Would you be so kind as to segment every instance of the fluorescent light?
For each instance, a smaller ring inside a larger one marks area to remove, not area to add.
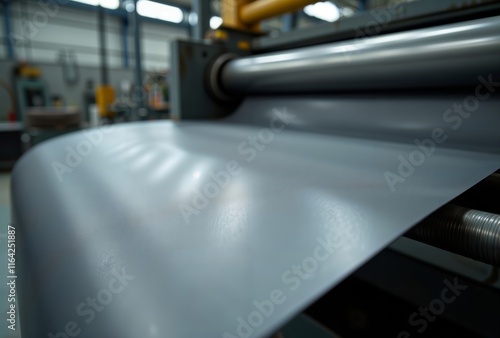
[[[197,13],[193,12],[190,12],[188,16],[188,21],[191,26],[196,26],[198,22],[198,17]]]
[[[135,4],[134,0],[125,0],[122,4],[123,8],[129,13],[131,13],[135,11]]]
[[[147,0],[141,0],[137,2],[137,11],[139,15],[152,18],[175,23],[180,23],[184,20],[184,16],[183,12],[180,8],[159,3]]]
[[[120,0],[101,0],[101,6],[105,8],[114,9],[118,9],[116,8],[120,7]]]
[[[339,8],[330,2],[319,2],[314,4],[306,6],[303,11],[308,15],[329,22],[333,22],[339,19],[340,15]]]
[[[85,4],[94,6],[98,6],[100,5],[105,8],[110,9],[116,9],[120,6],[120,1],[118,0],[73,0],[73,1]]]
[[[105,8],[111,9],[115,9],[119,8],[120,4],[120,1],[118,0],[100,0],[100,5]]]
[[[222,17],[214,16],[210,18],[210,25],[211,29],[215,29],[219,28],[223,21]]]
[[[348,17],[350,17],[354,15],[355,13],[353,9],[349,7],[344,7],[341,11],[343,16]]]

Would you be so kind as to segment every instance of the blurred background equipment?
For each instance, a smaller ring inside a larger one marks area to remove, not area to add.
[[[167,81],[168,73],[166,72],[159,72],[151,73],[151,72],[147,74],[145,83],[144,84],[146,90],[148,94],[148,102],[149,108],[153,111],[157,113],[168,113],[170,109],[169,101],[169,97],[168,80]]]
[[[50,105],[48,89],[46,82],[42,78],[42,74],[41,69],[25,62],[21,62],[13,69],[13,80],[16,89],[17,105],[16,115],[18,121],[25,122],[27,111],[30,107],[47,107]]]
[[[12,88],[8,83],[1,80],[0,81],[0,86],[4,92],[3,94],[5,95],[9,103],[8,105],[4,105],[7,107],[7,114],[3,116],[0,120],[0,122],[9,121],[15,121],[16,119],[16,115],[15,110],[16,100],[14,92]]]
[[[59,60],[62,65],[65,83],[69,86],[77,84],[79,80],[79,71],[76,56],[76,52],[73,50],[61,50],[59,54]]]
[[[18,122],[14,122],[0,122],[0,171],[4,170],[8,170],[12,169],[15,163],[21,156],[23,152],[23,145],[21,139],[23,128],[22,123]]]
[[[82,126],[82,115],[79,109],[74,107],[45,107],[30,108],[27,113],[25,121],[25,133],[26,143],[31,147],[48,139],[74,131],[79,130]]]

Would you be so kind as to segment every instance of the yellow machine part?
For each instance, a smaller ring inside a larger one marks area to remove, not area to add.
[[[257,0],[245,5],[241,7],[239,17],[242,23],[246,25],[253,25],[263,20],[299,10],[306,6],[317,2],[317,0]]]
[[[39,68],[27,65],[24,65],[19,68],[19,76],[23,77],[32,78],[40,78],[41,76],[41,71]]]
[[[223,26],[226,27],[246,31],[259,31],[259,24],[250,26],[243,24],[240,18],[240,12],[242,7],[252,2],[254,0],[221,0],[221,14],[223,21]]]
[[[113,87],[108,85],[102,85],[97,87],[96,92],[96,103],[101,117],[111,117],[114,115],[110,108],[111,104],[115,101],[115,92]]]
[[[306,6],[317,2],[317,0],[233,0],[221,0],[223,25],[230,28],[248,31],[259,31],[259,23],[263,20],[299,10]]]

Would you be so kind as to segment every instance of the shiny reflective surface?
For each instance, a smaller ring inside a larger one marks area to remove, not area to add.
[[[62,332],[71,321],[81,330],[77,337],[236,337],[240,319],[251,325],[251,337],[266,337],[423,218],[500,167],[499,97],[483,101],[477,111],[455,131],[442,118],[443,113],[463,96],[439,97],[332,97],[254,98],[246,101],[234,115],[224,120],[209,122],[150,122],[115,126],[102,133],[102,140],[95,134],[74,133],[43,143],[21,159],[14,170],[12,187],[18,251],[23,264],[18,279],[24,336],[46,338],[48,333]],[[384,176],[385,171],[397,171],[400,156],[407,156],[416,149],[414,138],[426,139],[437,126],[447,131],[449,138],[392,192]],[[70,149],[85,151],[84,140],[95,141],[91,151],[83,153],[80,161],[68,155]],[[58,178],[53,167],[56,161],[72,169]],[[87,304],[88,297],[103,300],[97,311]],[[261,303],[268,304],[267,316],[254,313]],[[116,275],[124,271],[128,277],[118,281]]]
[[[241,93],[278,93],[336,91],[358,89],[372,90],[377,89],[468,85],[476,83],[478,74],[485,72],[498,72],[500,68],[500,21],[499,16],[485,19],[374,37],[367,33],[352,41],[322,45],[243,58],[229,62],[222,71],[222,80],[224,87],[228,92]]]

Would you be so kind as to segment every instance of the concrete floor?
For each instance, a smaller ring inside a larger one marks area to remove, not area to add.
[[[9,338],[19,338],[21,337],[19,325],[19,313],[16,313],[16,330],[14,331],[7,328],[8,323],[6,320],[8,305],[7,296],[8,292],[7,281],[7,227],[10,223],[11,220],[10,215],[10,206],[11,202],[10,197],[10,173],[0,172],[0,309],[1,313],[0,328],[0,337]]]

